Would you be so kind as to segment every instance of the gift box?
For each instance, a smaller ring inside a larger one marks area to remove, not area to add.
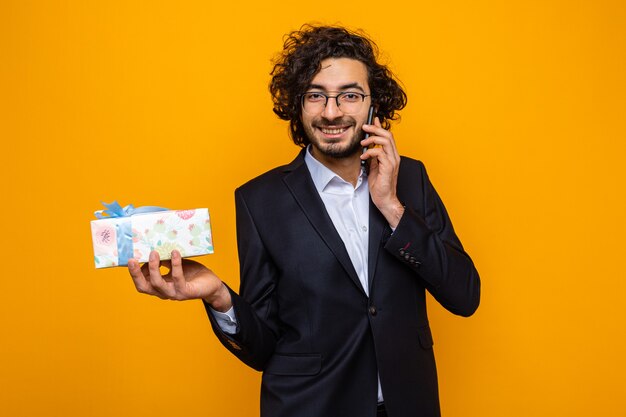
[[[169,210],[164,208],[151,206],[135,208],[131,205],[122,207],[116,202],[110,204],[104,204],[107,210],[100,210],[95,213],[98,220],[91,221],[91,227],[95,264],[96,268],[103,268],[127,265],[129,259],[134,258],[141,262],[147,262],[150,252],[155,249],[159,254],[161,260],[171,259],[171,251],[178,250],[183,257],[190,257],[213,253],[213,248],[209,213],[207,208],[203,208],[188,210]]]

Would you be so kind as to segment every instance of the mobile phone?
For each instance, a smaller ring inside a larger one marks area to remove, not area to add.
[[[370,125],[373,123],[374,113],[374,107],[372,104],[369,108],[368,115],[367,124]],[[361,160],[361,165],[365,170],[366,174],[370,173],[369,172],[369,160]],[[363,147],[362,153],[365,153],[368,149],[368,147]],[[370,134],[366,132],[364,138],[365,139],[367,139],[370,135]]]

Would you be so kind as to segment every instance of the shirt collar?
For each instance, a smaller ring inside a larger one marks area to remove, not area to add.
[[[304,159],[318,193],[323,192],[331,181],[334,179],[341,182],[348,183],[312,156],[311,151],[311,145],[307,145]],[[366,178],[362,169],[359,178],[356,189],[361,185]]]

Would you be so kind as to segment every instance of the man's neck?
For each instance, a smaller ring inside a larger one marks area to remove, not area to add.
[[[320,153],[315,147],[311,147],[311,153],[313,157],[344,180],[351,183],[355,188],[361,171],[361,164],[358,152],[351,156],[343,158],[335,158]]]

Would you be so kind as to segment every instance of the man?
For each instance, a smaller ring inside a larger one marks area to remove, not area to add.
[[[429,180],[421,162],[399,156],[389,124],[407,101],[404,93],[387,68],[376,62],[376,47],[368,38],[339,27],[305,27],[287,36],[282,56],[276,61],[270,85],[276,115],[289,121],[293,141],[304,148],[293,162],[263,174],[236,190],[237,228],[241,275],[240,294],[235,293],[208,269],[173,252],[168,276],[160,276],[158,254],[153,252],[147,265],[129,262],[129,271],[139,291],[167,299],[203,299],[214,330],[224,346],[248,365],[263,372],[260,414],[265,417],[313,417],[436,416],[440,415],[432,338],[426,312],[425,290],[429,291],[448,311],[469,317],[479,305],[480,280],[471,260],[463,250],[442,203]],[[377,114],[373,124],[366,123],[370,106]]]

